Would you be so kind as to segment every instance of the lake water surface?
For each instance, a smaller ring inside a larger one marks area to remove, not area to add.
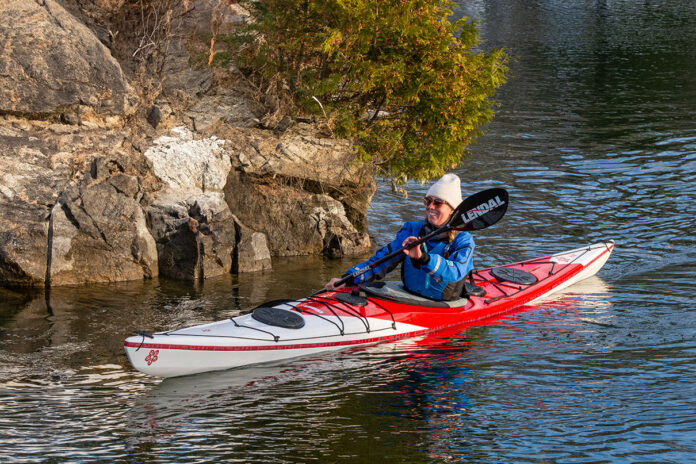
[[[435,336],[418,346],[408,341],[296,360],[277,366],[264,366],[162,381],[133,372],[123,352],[123,339],[135,329],[159,330],[227,318],[270,299],[306,296],[352,263],[315,258],[275,260],[273,272],[211,280],[198,287],[165,280],[54,290],[49,294],[0,291],[0,462],[256,462],[561,463],[681,463],[696,462],[696,206],[696,11],[693,1],[462,1],[459,13],[481,19],[485,47],[506,47],[514,57],[509,82],[499,91],[497,115],[461,170],[466,195],[494,185],[509,189],[512,205],[500,225],[477,233],[476,266],[488,266],[547,254],[606,239],[616,239],[616,251],[600,274],[543,303],[477,326]],[[369,213],[371,232],[376,243],[386,243],[404,221],[419,218],[425,186],[413,184],[406,200],[381,185]]]

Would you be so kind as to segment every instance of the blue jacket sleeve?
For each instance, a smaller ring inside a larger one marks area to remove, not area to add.
[[[358,264],[349,269],[344,275],[349,275],[355,272],[368,268],[371,264],[389,254],[401,248],[404,240],[410,236],[417,236],[418,232],[422,226],[422,221],[415,221],[405,223],[396,235],[393,241],[389,244],[377,250],[375,254],[366,261]],[[378,266],[355,278],[353,282],[354,285],[359,283],[372,281],[377,279],[381,279],[402,262],[407,255],[403,254],[395,257],[391,260]]]
[[[451,247],[448,259],[437,253],[429,253],[429,258],[428,262],[420,266],[420,271],[426,273],[440,281],[445,283],[454,282],[464,279],[467,275],[469,271],[473,269],[473,260],[474,242],[472,236],[467,232],[462,232],[457,234]]]

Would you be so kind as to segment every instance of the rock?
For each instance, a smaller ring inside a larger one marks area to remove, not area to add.
[[[167,99],[162,98],[156,100],[144,113],[145,119],[152,128],[157,130],[154,134],[160,134],[177,126],[181,126],[181,122],[177,118],[175,113]],[[149,148],[149,141],[145,149]],[[145,135],[143,131],[140,135]],[[141,150],[143,153],[145,150]]]
[[[56,203],[59,193],[67,186],[71,169],[71,165],[52,159],[43,152],[49,148],[44,139],[31,135],[23,129],[19,129],[5,124],[0,135],[0,226],[0,278],[5,285],[30,286],[42,285],[46,277],[48,232],[51,207]]]
[[[92,32],[54,0],[31,1],[21,0],[6,0],[0,3],[0,49],[4,51],[0,55],[0,112],[48,115],[62,112],[64,108],[79,105],[91,106],[98,114],[113,115],[131,114],[137,100],[118,63]],[[78,121],[77,114],[64,112],[63,120],[72,124]]]
[[[194,139],[192,132],[182,126],[172,130],[170,136],[162,136],[155,140],[153,146],[146,150],[145,155],[152,163],[155,175],[167,184],[169,193],[175,197],[186,197],[199,194],[209,190],[216,191],[221,191],[226,182],[226,177],[231,167],[231,163],[227,154],[224,149],[225,141],[215,137]]]
[[[206,92],[212,86],[212,76],[209,67],[201,67],[181,66],[181,62],[185,60],[188,61],[189,57],[185,47],[185,39],[180,40],[171,46],[170,51],[164,64],[162,73],[165,77],[162,82],[162,85],[165,95],[173,95],[182,89],[186,89],[186,93],[192,97],[197,97]]]
[[[188,221],[184,221],[175,232],[167,236],[165,242],[157,242],[157,247],[160,275],[181,280],[197,281],[203,278],[201,271],[199,246],[196,238],[197,234],[192,231]],[[152,209],[147,213],[152,215]]]
[[[171,130],[171,135],[158,138],[144,154],[152,163],[155,174],[166,183],[167,187],[155,195],[153,203],[147,208],[148,224],[157,242],[161,274],[178,279],[196,280],[228,273],[270,268],[270,253],[266,261],[262,251],[262,238],[254,238],[252,231],[240,233],[241,227],[238,220],[232,215],[222,192],[231,164],[228,156],[224,149],[224,141],[216,138],[203,138],[195,140],[192,133],[183,127]],[[238,243],[244,243],[244,251],[239,259]]]
[[[282,181],[270,185],[264,184],[251,184],[242,178],[239,172],[231,171],[226,190],[226,198],[231,210],[244,215],[243,221],[247,226],[266,234],[269,248],[274,255],[285,256],[317,254],[326,254],[332,256],[361,254],[369,250],[370,244],[369,236],[364,232],[359,232],[346,218],[344,209],[341,203],[327,195],[312,194],[293,187],[282,185]]]
[[[165,95],[171,96],[178,92],[184,92],[188,97],[196,99],[205,94],[213,85],[212,70],[207,66],[191,66],[192,58],[191,47],[193,42],[205,46],[210,39],[211,13],[214,1],[206,0],[196,0],[194,6],[182,2],[172,15],[174,19],[169,29],[162,47],[166,49],[166,53],[162,58],[161,70],[162,82],[162,90]]]
[[[234,219],[227,206],[221,193],[208,193],[197,197],[190,209],[189,215],[198,221],[200,227],[198,233],[199,251],[202,274],[201,278],[205,278],[230,273],[233,269],[233,257],[237,244],[237,233]]]
[[[60,120],[63,124],[74,125],[78,125],[80,121],[78,114],[74,111],[64,111],[60,116]]]
[[[148,112],[146,117],[148,122],[152,125],[152,127],[156,129],[160,122],[162,118],[162,112],[158,106],[152,106]]]
[[[89,282],[110,282],[151,278],[158,275],[158,265],[155,241],[147,229],[144,215],[139,203],[143,193],[138,178],[125,174],[121,165],[115,160],[96,159],[92,168],[92,175],[85,177],[81,183],[65,190],[52,210],[48,235],[48,261],[47,280],[52,285],[71,285]]]
[[[193,121],[194,129],[201,132],[209,129],[219,122],[230,124],[241,127],[255,127],[265,111],[262,105],[240,91],[234,91],[227,89],[219,89],[212,94],[203,96],[185,113]]]
[[[272,268],[271,255],[268,246],[266,236],[262,233],[256,232],[242,224],[238,218],[234,217],[238,241],[234,258],[233,271],[237,273],[257,272],[270,269]]]
[[[345,256],[357,256],[364,255],[370,248],[371,244],[368,234],[356,232],[351,233],[347,233],[342,229],[333,228],[324,238],[324,246],[323,253],[332,258],[337,258]]]
[[[101,35],[114,35],[110,31],[106,30],[106,18],[110,18],[119,14],[119,10],[124,6],[124,0],[61,0],[61,4],[72,14],[82,22],[89,26],[100,38],[103,42],[110,42],[114,38],[108,39],[106,37],[102,40]]]
[[[236,221],[229,211],[221,193],[208,192],[188,199],[191,203],[182,202],[174,206],[170,204],[156,202],[147,208],[148,224],[156,238],[161,274],[173,278],[188,280],[201,280],[205,278],[226,274],[235,271],[234,262],[238,236]]]
[[[272,269],[271,256],[268,247],[266,237],[263,233],[253,231],[250,235],[246,236],[237,245],[238,253],[236,271],[238,273],[255,272]]]
[[[279,132],[283,132],[289,128],[292,125],[293,121],[291,117],[287,115],[285,115],[278,123],[274,128],[275,131]]]
[[[318,137],[306,124],[299,123],[290,126],[282,133],[253,129],[231,129],[225,134],[234,168],[230,172],[225,189],[225,197],[232,211],[245,224],[255,230],[266,234],[271,254],[281,256],[323,253],[330,256],[363,254],[369,250],[370,244],[365,218],[368,204],[376,188],[373,177],[355,162],[355,155],[349,142]]]
[[[0,282],[7,286],[41,286],[45,280],[47,262],[48,212],[45,207],[41,208],[31,207],[25,204],[4,204],[2,208],[2,221],[0,221]]]
[[[331,256],[359,254],[370,249],[365,217],[375,186],[371,173],[358,165],[350,143],[322,136],[310,119],[290,118],[282,101],[257,95],[233,65],[211,68],[195,64],[198,53],[209,50],[211,28],[215,22],[219,34],[230,33],[249,16],[239,5],[217,0],[194,0],[190,2],[125,2],[121,0],[7,0],[0,2],[0,94],[0,285],[58,285],[148,278],[160,274],[191,281],[231,272],[254,272],[270,268],[272,255],[324,254]],[[122,69],[134,80],[144,105],[134,110],[136,99]],[[141,40],[146,32],[158,43],[143,50]],[[164,20],[152,25],[150,13]],[[218,39],[217,49],[227,44]]]
[[[193,280],[199,278],[198,247],[196,242],[197,224],[189,224],[188,210],[185,205],[173,204],[160,204],[154,203],[145,209],[148,228],[151,232],[155,240],[157,249],[159,271],[160,275],[183,280]]]
[[[147,171],[152,169],[142,156],[126,156],[119,153],[124,136],[115,131],[94,131],[62,130],[65,126],[49,124],[0,124],[0,261],[0,280],[3,284],[29,286],[76,284],[148,278],[157,275],[156,246],[146,226],[141,204],[149,191],[156,190],[160,186]]]
[[[148,227],[156,242],[158,243],[166,239],[177,231],[183,224],[188,223],[189,216],[188,213],[188,208],[185,204],[169,203],[159,203],[155,202],[145,208]]]

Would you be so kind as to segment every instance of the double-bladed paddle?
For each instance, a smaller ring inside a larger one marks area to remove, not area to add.
[[[400,255],[404,250],[413,248],[442,233],[452,230],[469,231],[485,229],[499,221],[503,216],[507,209],[509,198],[507,191],[501,188],[492,188],[477,193],[462,201],[453,212],[448,222],[436,230],[377,260],[366,267],[345,276],[334,284],[334,287],[338,287],[396,257]]]

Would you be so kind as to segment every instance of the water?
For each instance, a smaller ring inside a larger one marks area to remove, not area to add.
[[[270,299],[305,296],[349,266],[350,260],[297,259],[276,261],[273,273],[216,279],[197,287],[162,281],[53,290],[50,295],[0,292],[0,462],[339,462],[616,463],[683,463],[696,461],[696,315],[693,298],[696,269],[696,9],[691,1],[508,2],[487,0],[464,2],[459,13],[481,18],[486,47],[505,46],[515,55],[510,82],[500,91],[498,114],[460,173],[465,180],[465,194],[500,185],[511,192],[511,208],[497,226],[477,233],[476,265],[487,266],[541,255],[608,238],[616,239],[617,250],[599,275],[548,301],[485,324],[438,335],[417,344],[407,341],[267,366],[162,381],[131,371],[122,349],[123,339],[134,329],[164,329],[225,318]],[[419,200],[428,187],[413,184],[406,200],[381,185],[370,211],[370,228],[376,242],[387,242],[403,221],[419,217]]]

